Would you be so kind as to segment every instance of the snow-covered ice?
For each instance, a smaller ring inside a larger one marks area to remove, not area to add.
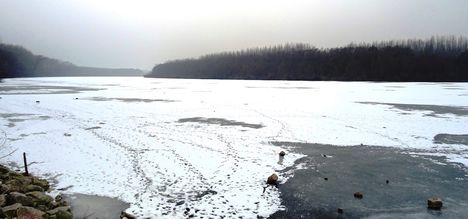
[[[270,187],[262,194],[266,178],[271,174],[294,165],[294,161],[302,156],[269,143],[275,141],[322,143],[342,146],[363,144],[403,148],[426,154],[443,155],[450,161],[468,164],[468,145],[433,143],[433,137],[438,134],[468,134],[468,83],[392,83],[257,81],[154,79],[129,77],[125,78],[30,78],[8,79],[0,84],[0,156],[11,154],[0,161],[6,165],[22,164],[22,152],[27,152],[29,160],[34,162],[30,167],[30,172],[56,179],[56,189],[69,188],[64,192],[93,194],[118,198],[131,204],[129,211],[139,216],[177,218],[192,214],[200,216],[220,216],[254,218],[258,215],[267,216],[281,208],[278,189]],[[278,162],[278,154],[282,149],[288,153],[283,162]],[[294,171],[279,176],[284,182]]]

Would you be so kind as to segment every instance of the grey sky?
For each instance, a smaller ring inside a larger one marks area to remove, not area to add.
[[[5,43],[22,45],[35,53],[72,62],[79,65],[106,67],[134,67],[150,69],[156,64],[175,58],[196,57],[202,54],[293,42],[310,43],[318,47],[330,47],[343,45],[353,42],[411,38],[424,38],[434,35],[468,35],[468,0],[298,0],[281,1],[275,0],[171,0],[164,1],[148,0],[0,0],[0,40]]]

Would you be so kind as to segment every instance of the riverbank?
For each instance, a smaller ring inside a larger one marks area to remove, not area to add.
[[[54,198],[46,193],[50,190],[49,181],[30,175],[13,171],[6,167],[0,165],[0,214],[0,218],[29,218],[72,219],[73,217],[70,207],[60,194]]]

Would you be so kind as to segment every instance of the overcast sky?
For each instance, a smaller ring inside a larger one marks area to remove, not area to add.
[[[72,62],[79,65],[102,67],[135,67],[149,70],[156,64],[172,59],[198,56],[203,54],[294,42],[310,43],[318,47],[330,47],[339,46],[354,42],[412,38],[426,38],[432,35],[461,35],[468,36],[468,0],[291,0],[287,1],[267,0],[171,0],[164,1],[150,0],[0,0],[0,42],[21,45],[35,53]]]

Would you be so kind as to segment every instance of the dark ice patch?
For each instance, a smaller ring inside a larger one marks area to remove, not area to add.
[[[28,116],[34,115],[35,114],[30,114],[14,113],[0,113],[0,118],[11,118],[15,117]]]
[[[437,144],[459,144],[468,145],[468,134],[458,134],[460,135],[454,134],[436,134],[438,135],[434,136],[433,142]]]
[[[42,85],[2,85],[0,88],[0,94],[5,95],[18,95],[41,94],[67,94],[78,93],[86,91],[92,91],[105,90],[102,88],[78,87],[79,86],[64,86]]]
[[[22,138],[34,135],[43,135],[48,133],[45,132],[34,132],[36,133],[23,134],[25,133],[18,135]]]
[[[89,98],[84,98],[85,100],[100,101],[112,101],[131,102],[146,102],[144,103],[153,102],[176,102],[175,100],[159,99],[155,99],[137,98],[116,98],[98,97],[93,97]]]
[[[264,89],[317,89],[314,87],[299,86],[293,87],[286,86],[272,87],[267,87],[251,86],[246,86],[246,88],[249,88],[253,89],[257,88]]]
[[[92,130],[99,129],[102,127],[98,126],[94,126],[94,127],[85,128],[85,130]]]
[[[238,126],[243,127],[257,129],[262,128],[265,126],[261,124],[246,123],[233,120],[229,120],[221,118],[214,118],[196,117],[192,117],[190,118],[183,118],[178,120],[179,123],[187,123],[189,122],[194,123],[213,124],[223,126]]]
[[[317,88],[311,87],[274,87],[272,88],[279,89],[315,89]]]
[[[406,88],[406,86],[396,85],[388,85],[383,87],[390,88]]]
[[[445,90],[464,90],[464,88],[460,87],[444,87]]]
[[[459,116],[468,116],[468,107],[460,106],[454,106],[434,105],[412,104],[403,104],[391,103],[369,102],[356,102],[362,104],[381,105],[385,105],[390,106],[397,109],[405,111],[427,111],[431,112],[424,115],[428,116],[439,117],[443,114],[453,114]]]
[[[13,113],[0,113],[0,118],[5,119],[8,121],[7,127],[11,128],[16,126],[16,123],[18,123],[31,120],[46,120],[51,118],[50,116],[46,116],[42,115],[39,116],[35,114],[31,114]]]
[[[448,90],[465,90],[463,86],[455,85],[455,84],[453,85],[443,85],[442,88]]]
[[[41,120],[47,120],[53,118],[49,116],[38,116],[37,118]]]

